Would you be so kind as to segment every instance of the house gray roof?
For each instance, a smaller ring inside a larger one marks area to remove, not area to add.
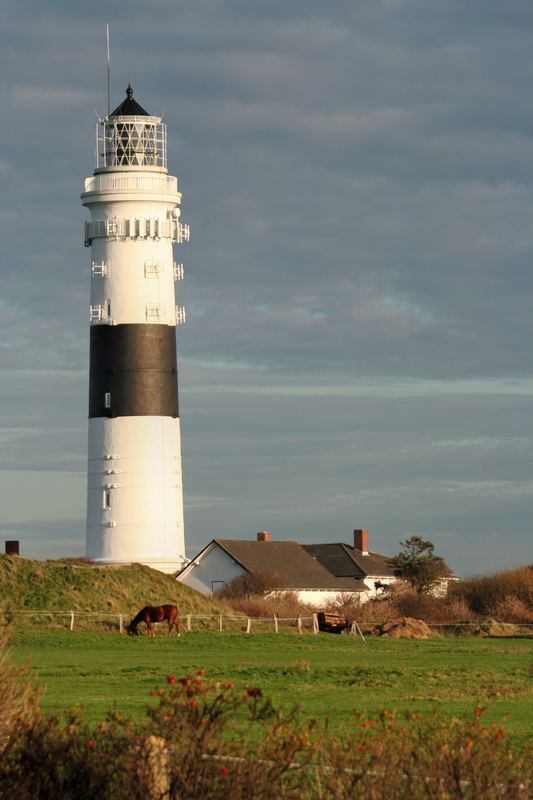
[[[330,571],[306,548],[293,541],[262,541],[214,539],[216,543],[248,572],[267,572],[276,573],[284,582],[284,588],[297,589],[318,589],[340,591],[360,592],[366,589],[363,582],[353,576],[337,577]]]
[[[393,577],[394,573],[389,565],[386,557],[379,554],[369,552],[367,556],[352,546],[340,543],[332,543],[330,544],[320,544],[302,545],[303,549],[316,558],[326,569],[339,578],[352,577],[358,579],[362,579],[368,576],[382,576]]]

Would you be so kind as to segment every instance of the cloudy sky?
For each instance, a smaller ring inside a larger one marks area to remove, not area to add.
[[[250,538],[260,529],[302,542],[349,541],[354,527],[368,527],[371,549],[391,555],[399,551],[399,540],[416,533],[430,539],[459,575],[477,574],[532,561],[533,277],[533,4],[528,0],[172,0],[75,3],[65,0],[3,0],[1,33],[0,272],[0,537],[21,539],[22,555],[44,559],[84,552],[88,366],[89,253],[83,246],[82,181],[94,168],[94,125],[106,111],[105,22],[111,25],[112,105],[120,103],[130,79],[141,106],[166,117],[170,173],[178,175],[183,194],[182,219],[191,225],[191,243],[178,252],[187,272],[179,302],[187,307],[188,323],[178,330],[187,549],[191,556],[215,536]]]

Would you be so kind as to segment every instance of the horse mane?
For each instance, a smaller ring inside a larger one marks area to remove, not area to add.
[[[144,615],[146,611],[151,607],[147,606],[143,608],[137,613],[137,614],[130,622],[128,627],[130,627],[137,626],[140,622],[144,620]]]

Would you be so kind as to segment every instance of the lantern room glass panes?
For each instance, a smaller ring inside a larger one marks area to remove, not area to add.
[[[141,117],[126,116],[122,117],[110,117],[105,120],[99,131],[99,144],[98,149],[99,157],[103,162],[96,166],[151,166],[166,168],[166,126],[156,117]]]

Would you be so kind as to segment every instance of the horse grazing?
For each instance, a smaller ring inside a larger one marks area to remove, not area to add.
[[[168,619],[168,635],[170,636],[172,632],[172,628],[175,627],[178,636],[180,636],[179,619],[178,615],[179,611],[177,606],[168,604],[159,606],[147,606],[140,610],[137,614],[126,627],[126,630],[129,635],[139,635],[137,628],[138,624],[142,622],[146,624],[149,636],[153,637],[155,634],[151,623],[158,623]]]

